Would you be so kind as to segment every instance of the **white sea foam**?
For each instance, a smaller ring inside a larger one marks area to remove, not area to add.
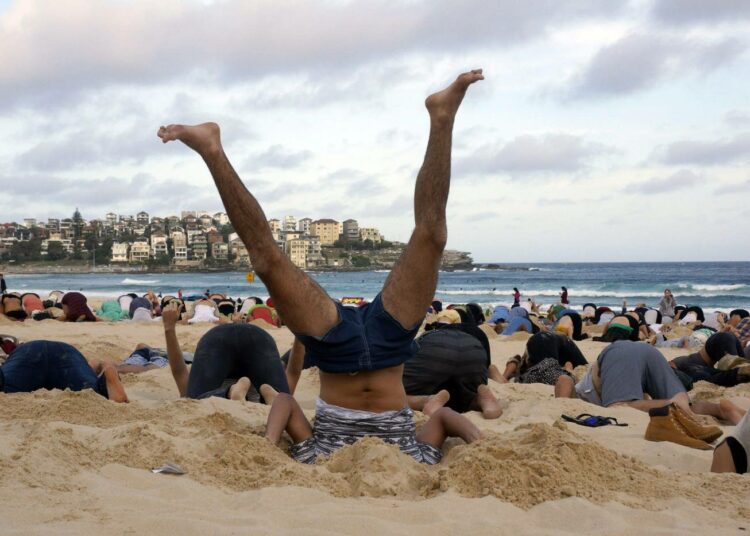
[[[741,284],[719,284],[715,285],[707,284],[693,284],[692,287],[694,290],[705,291],[730,291],[739,290],[747,288],[747,285]]]
[[[660,292],[634,290],[630,291],[616,290],[601,290],[568,288],[569,296],[579,298],[597,298],[601,297],[620,298],[640,297],[647,298],[661,298],[664,294]],[[485,289],[438,289],[436,293],[447,295],[468,295],[506,296],[512,294],[512,289],[503,289],[499,290]],[[542,296],[560,296],[560,289],[522,289],[523,298]],[[720,290],[729,290],[718,288],[712,292],[708,291],[704,292],[680,292],[677,296],[678,300],[684,297],[714,297],[726,295]],[[737,298],[750,298],[750,296],[736,294]],[[719,287],[723,285],[714,285]]]
[[[128,285],[153,285],[159,283],[159,279],[136,279],[126,278],[120,282],[121,284]]]

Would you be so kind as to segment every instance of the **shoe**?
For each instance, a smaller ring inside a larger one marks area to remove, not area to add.
[[[717,426],[711,425],[703,425],[673,403],[670,407],[670,412],[674,414],[679,423],[685,428],[689,435],[701,440],[711,443],[720,437],[723,433],[721,429]]]
[[[646,440],[658,442],[663,441],[667,441],[693,448],[703,450],[711,450],[712,446],[707,443],[688,434],[687,430],[679,422],[673,411],[670,411],[670,406],[665,406],[661,408],[656,408],[649,410],[650,420],[644,436]]]

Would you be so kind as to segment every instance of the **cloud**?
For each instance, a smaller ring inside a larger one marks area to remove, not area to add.
[[[667,24],[680,25],[696,23],[709,25],[718,22],[733,22],[750,19],[750,3],[745,0],[655,0],[652,5],[651,15],[656,21]]]
[[[743,110],[730,110],[724,114],[724,120],[729,126],[737,128],[745,127],[750,126],[750,112]]]
[[[254,171],[270,168],[285,169],[292,169],[297,167],[307,161],[312,157],[312,153],[306,150],[298,151],[292,151],[278,144],[269,147],[264,151],[252,155],[248,157],[243,166],[243,170]]]
[[[583,169],[590,160],[598,156],[612,152],[612,148],[600,143],[590,142],[579,136],[563,133],[550,133],[539,135],[522,135],[504,144],[496,145],[486,145],[478,149],[472,154],[459,159],[456,164],[456,174],[494,174],[502,172],[518,175],[538,173],[573,172]]]
[[[630,184],[621,189],[623,193],[634,194],[655,194],[671,192],[683,189],[689,188],[706,180],[699,175],[689,170],[681,169],[666,177],[655,177],[643,182],[634,184]]]
[[[63,3],[40,0],[19,0],[0,17],[0,97],[7,99],[33,98],[42,95],[61,95],[114,84],[155,84],[188,76],[200,83],[257,80],[273,74],[341,72],[385,58],[423,52],[439,55],[462,48],[484,49],[496,46],[510,46],[542,36],[548,28],[620,12],[622,3],[584,0],[575,3],[544,0],[485,2],[481,0],[418,0],[399,2],[376,0],[366,3],[295,0],[254,2],[227,0],[218,3],[188,2],[179,0],[114,2],[103,0],[67,0]]]
[[[746,50],[746,43],[731,37],[711,41],[704,39],[644,33],[633,33],[625,36],[599,50],[592,58],[586,67],[572,78],[565,93],[566,98],[608,97],[628,94],[647,89],[668,78],[690,74],[707,74],[730,62]]]
[[[345,196],[361,200],[369,197],[381,195],[388,191],[385,185],[380,180],[375,177],[366,177],[354,181],[346,186]]]
[[[465,222],[475,222],[482,221],[490,219],[497,219],[502,217],[498,212],[486,211],[481,212],[475,212],[469,213],[459,218]]]
[[[565,198],[541,198],[537,200],[537,204],[541,207],[553,206],[568,206],[573,205],[577,202],[573,200]]]
[[[734,194],[734,195],[742,193],[750,192],[750,179],[746,179],[746,180],[736,183],[725,184],[715,189],[714,192],[715,195],[721,195]]]
[[[72,179],[46,174],[27,174],[7,176],[0,179],[6,197],[24,205],[29,212],[35,211],[42,193],[51,191],[55,194],[44,196],[44,201],[53,203],[56,213],[62,207],[70,207],[70,213],[76,207],[81,207],[87,211],[96,210],[103,212],[113,210],[129,211],[131,212],[140,210],[157,211],[162,214],[175,213],[186,207],[217,208],[221,207],[219,195],[215,190],[208,190],[185,181],[167,180],[157,181],[151,174],[139,173],[128,179],[120,177],[108,177],[101,179]],[[87,218],[93,219],[102,215],[83,214]]]
[[[731,138],[712,141],[690,140],[678,141],[657,149],[654,156],[659,161],[666,164],[679,165],[689,164],[710,166],[731,164],[736,162],[741,163],[750,161],[750,132],[738,134]]]
[[[94,129],[82,129],[73,131],[56,139],[52,137],[41,142],[16,157],[14,164],[18,169],[49,172],[78,169],[85,167],[108,166],[128,163],[141,164],[147,156],[155,154],[159,148],[154,135],[155,129],[142,124],[132,127],[119,129],[98,134]]]

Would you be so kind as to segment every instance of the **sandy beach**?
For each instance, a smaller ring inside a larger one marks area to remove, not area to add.
[[[478,412],[466,415],[489,435],[486,440],[472,445],[450,440],[444,461],[433,468],[421,465],[376,439],[365,440],[312,467],[298,464],[262,437],[268,407],[219,399],[180,400],[168,368],[122,377],[132,403],[119,406],[90,391],[78,393],[41,391],[30,394],[2,394],[1,497],[5,534],[93,533],[142,534],[291,534],[453,534],[459,532],[485,534],[641,534],[649,531],[664,534],[735,534],[750,527],[750,479],[745,475],[709,474],[712,453],[669,444],[643,440],[648,415],[630,408],[598,408],[577,400],[554,400],[551,386],[489,383],[506,408],[502,418],[486,422]],[[45,338],[73,343],[89,358],[124,359],[138,342],[164,347],[162,323],[102,323],[64,324],[52,321],[17,323],[0,320],[0,330],[26,340]],[[630,426],[591,429],[561,422],[560,415],[586,412],[613,416]],[[700,382],[692,394],[701,399],[727,396],[744,408],[750,407],[750,385],[725,389]],[[508,357],[522,350],[527,334],[491,338],[493,362],[502,367]],[[305,371],[295,396],[311,418],[319,385],[316,370]],[[178,333],[182,348],[192,351],[208,325],[180,326]],[[181,476],[154,474],[149,470],[168,462],[179,464],[188,474]],[[287,329],[268,328],[282,352],[290,346],[293,338]],[[591,362],[604,344],[587,341],[577,343]],[[668,358],[681,353],[667,348]]]

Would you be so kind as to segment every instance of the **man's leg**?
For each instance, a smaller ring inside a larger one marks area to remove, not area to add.
[[[164,142],[179,140],[195,151],[204,159],[215,182],[232,225],[247,248],[253,267],[268,289],[282,318],[291,331],[297,334],[322,337],[338,322],[338,312],[333,302],[321,287],[292,264],[291,260],[279,249],[273,237],[265,215],[259,203],[244,185],[231,165],[222,148],[219,127],[214,123],[205,123],[197,126],[171,125],[159,128],[158,135]]]
[[[414,197],[415,227],[407,247],[386,280],[382,293],[383,307],[406,329],[410,329],[423,319],[434,296],[443,250],[447,240],[446,209],[450,180],[452,132],[456,113],[469,85],[483,78],[481,69],[461,74],[447,89],[429,96],[425,103],[430,116],[430,133],[425,158],[417,178]]]

